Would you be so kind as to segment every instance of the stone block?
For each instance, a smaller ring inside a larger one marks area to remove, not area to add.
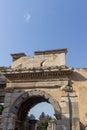
[[[53,97],[52,99],[50,96],[49,101],[50,103],[54,103]]]
[[[5,101],[4,108],[5,108],[9,107],[10,103],[8,100],[6,103]]]
[[[70,95],[68,96],[72,98],[75,97],[76,97],[77,99],[76,92],[69,92],[71,93],[66,93]]]
[[[70,130],[70,123],[69,114],[63,114],[62,117],[62,126],[63,130]]]
[[[66,96],[62,97],[64,96],[61,97],[61,102],[68,102],[69,101],[68,97],[64,97]]]
[[[68,81],[62,81],[61,84],[61,86],[68,86]]]
[[[11,97],[13,93],[7,93],[6,92],[5,97]]]
[[[79,118],[72,118],[72,130],[80,130]]]
[[[57,125],[61,125],[62,124],[61,120],[58,120],[57,123]]]
[[[78,106],[77,102],[73,102],[72,105],[72,119],[74,117],[78,118],[79,117],[79,113]]]
[[[4,100],[5,103],[8,102],[10,103],[12,98],[10,97],[5,97],[5,102]]]
[[[63,130],[62,127],[62,125],[57,126],[57,129],[55,130]]]
[[[69,112],[69,104],[66,102],[61,102],[60,105],[62,110],[62,114],[68,114]]]

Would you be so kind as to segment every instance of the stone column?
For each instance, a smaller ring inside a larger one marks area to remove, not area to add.
[[[57,122],[55,120],[51,120],[48,124],[47,130],[57,130]]]
[[[52,130],[52,126],[51,122],[48,122],[48,125],[47,130]]]
[[[35,130],[37,130],[38,124],[36,122],[35,126]]]

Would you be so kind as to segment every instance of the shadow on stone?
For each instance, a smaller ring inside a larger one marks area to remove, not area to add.
[[[80,121],[80,130],[85,130],[86,126],[82,123]]]
[[[73,72],[71,76],[70,74],[70,78],[75,81],[83,81],[87,80],[87,78],[82,75],[81,74],[77,72]]]

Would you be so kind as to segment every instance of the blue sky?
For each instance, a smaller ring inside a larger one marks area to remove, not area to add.
[[[54,109],[51,104],[44,102],[42,103],[40,103],[38,104],[29,111],[29,115],[32,114],[34,115],[36,119],[39,119],[39,117],[43,111],[47,116],[47,114],[54,118],[55,118],[54,113],[55,115]]]
[[[44,50],[62,48],[68,48],[67,61],[67,65],[71,67],[71,66],[76,67],[87,67],[86,57],[87,55],[87,0],[35,0],[0,0],[0,60],[0,66],[6,66],[11,64],[11,59],[10,54],[13,53],[24,52],[28,55],[33,55],[33,52],[37,50]]]

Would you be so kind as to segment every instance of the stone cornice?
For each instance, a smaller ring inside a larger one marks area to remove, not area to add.
[[[54,78],[62,80],[66,76],[72,73],[73,72],[73,68],[66,68],[56,67],[58,66],[54,67],[42,68],[36,68],[22,69],[17,69],[13,70],[11,69],[3,71],[2,72],[8,80],[12,81],[16,81],[14,80],[19,81],[24,81],[22,82],[26,81],[30,81],[31,79],[31,81],[36,79],[40,80],[38,79],[56,79]]]
[[[0,69],[1,73],[2,74],[6,74],[19,73],[29,73],[42,72],[55,72],[53,71],[63,72],[68,73],[66,72],[72,73],[74,68],[67,68],[69,67],[62,65],[64,66],[56,66],[44,67],[40,67],[26,68],[17,68],[13,69],[9,67],[10,68],[4,68]]]
[[[26,54],[24,53],[14,53],[16,54],[11,54],[12,58],[12,60],[13,62],[20,58],[24,56],[26,56]]]
[[[64,48],[62,49],[49,50],[43,51],[37,51],[33,53],[36,55],[45,55],[52,54],[63,53],[67,53],[67,48]]]

